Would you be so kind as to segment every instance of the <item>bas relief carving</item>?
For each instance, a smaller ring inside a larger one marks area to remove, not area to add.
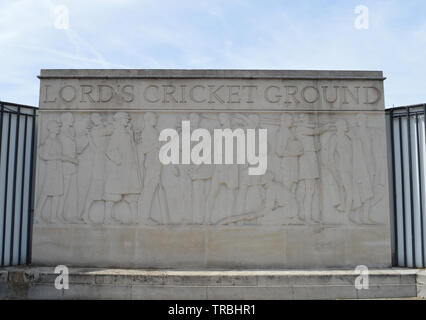
[[[380,207],[385,193],[386,177],[380,164],[384,160],[383,129],[376,127],[376,115],[352,114],[339,118],[339,113],[244,113],[228,112],[224,113],[122,112],[104,112],[94,113],[77,111],[63,113],[47,112],[42,114],[38,152],[37,192],[35,223],[40,224],[142,225],[318,225],[357,225],[380,224]],[[268,128],[268,170],[264,176],[249,176],[246,165],[162,165],[158,158],[160,144],[158,140],[159,132],[165,128],[175,128],[179,133],[181,120],[190,120],[192,130],[201,127],[210,130],[217,128]]]

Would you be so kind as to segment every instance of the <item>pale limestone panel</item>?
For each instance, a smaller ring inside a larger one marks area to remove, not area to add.
[[[284,234],[283,230],[258,228],[251,227],[245,228],[231,228],[221,229],[211,228],[208,232],[207,237],[206,260],[206,265],[211,267],[238,268],[243,268],[248,265],[251,268],[259,268],[264,266],[264,261],[269,268],[281,268],[285,266],[285,261],[286,251]]]
[[[33,251],[33,262],[43,264],[62,264],[102,267],[135,267],[184,269],[199,268],[294,268],[373,266],[390,266],[389,211],[382,72],[320,71],[192,70],[42,70],[39,116]],[[204,128],[211,133],[215,129],[267,129],[267,171],[262,176],[248,176],[247,165],[162,165],[158,157],[161,143],[157,140],[161,131],[169,127],[181,133],[183,120],[191,121],[191,129]]]
[[[137,250],[135,260],[136,266],[142,266],[150,268],[166,268],[177,269],[182,268],[186,269],[197,268],[204,268],[205,239],[204,230],[199,228],[163,228],[150,228],[137,230]]]

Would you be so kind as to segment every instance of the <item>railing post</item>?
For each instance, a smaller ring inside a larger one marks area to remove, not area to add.
[[[21,251],[22,243],[23,228],[24,206],[24,200],[25,186],[26,160],[27,138],[27,134],[28,116],[29,115],[25,114],[24,129],[23,152],[22,169],[21,190],[20,223],[19,229],[18,258],[18,264],[21,264],[22,258],[21,260],[22,249]]]
[[[34,217],[35,188],[35,173],[36,151],[36,109],[33,109],[32,120],[33,120],[32,127],[31,152],[30,182],[29,187],[30,188],[29,209],[27,229],[27,264],[31,264],[32,246],[32,228]]]
[[[1,191],[0,198],[1,202],[0,213],[0,266],[5,266],[31,262],[31,253],[32,213],[34,206],[34,173],[36,130],[36,108],[28,106],[4,102],[0,101],[0,169],[2,174],[0,183]],[[31,119],[32,132],[28,127]]]
[[[394,155],[395,157],[394,146],[394,139],[393,116],[393,109],[386,111],[387,127],[388,158],[389,178],[389,193],[392,196],[389,196],[390,212],[391,245],[392,259],[392,265],[395,266],[398,264],[398,243],[397,220],[395,199],[395,162]]]
[[[7,198],[8,193],[7,189],[8,183],[9,158],[10,152],[10,145],[11,123],[11,115],[9,112],[8,117],[7,137],[6,146],[7,144],[6,151],[6,156],[5,161],[6,159],[5,189],[4,196],[3,217],[3,226],[2,243],[1,264],[2,265],[6,264],[5,263],[6,239],[7,208]]]
[[[419,128],[418,114],[417,113],[415,117],[416,121],[416,136],[417,160],[418,164],[417,167],[419,190],[419,198],[420,220],[420,237],[421,257],[422,265],[425,266],[424,250],[423,237],[424,237],[423,230],[423,212],[422,189],[421,164],[421,159],[420,154],[421,150],[420,148],[419,137],[420,133]]]

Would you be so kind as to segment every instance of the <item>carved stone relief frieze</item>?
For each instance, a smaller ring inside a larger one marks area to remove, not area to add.
[[[39,161],[36,224],[153,225],[279,225],[351,224],[358,225],[380,223],[371,216],[380,201],[380,192],[384,184],[377,169],[380,159],[376,153],[380,148],[371,137],[379,130],[369,125],[369,117],[362,113],[343,118],[338,115],[307,113],[242,113],[230,112],[222,113],[120,112],[49,112],[42,115],[41,138],[38,148]],[[268,172],[264,175],[247,175],[247,165],[183,164],[163,165],[159,160],[159,132],[164,128],[175,128],[179,133],[181,120],[189,120],[192,128],[268,128]],[[374,115],[370,122],[374,125]]]
[[[384,106],[383,73],[379,71],[207,70],[42,70],[40,76],[40,107],[38,111],[35,209],[33,235],[33,263],[45,265],[67,265],[99,267],[185,269],[262,269],[371,266],[388,268],[391,263],[387,154]],[[220,146],[216,145],[215,132],[232,132],[233,149],[227,147],[227,137],[223,137],[222,162],[215,159]],[[200,140],[191,138],[196,129],[211,139],[209,148],[201,148]],[[168,142],[176,147],[168,149],[176,161],[164,162],[162,156]],[[199,151],[198,157],[212,161],[193,162],[193,150]],[[256,167],[248,156],[264,159]],[[159,137],[166,131],[172,132],[167,141]],[[254,132],[255,143],[249,142],[249,132]],[[190,161],[183,159],[189,148],[191,154]],[[249,174],[260,167],[260,175]],[[239,138],[236,131],[243,132],[244,140]],[[260,145],[261,132],[267,132]],[[234,160],[225,164],[228,155]],[[238,141],[244,141],[244,151]]]

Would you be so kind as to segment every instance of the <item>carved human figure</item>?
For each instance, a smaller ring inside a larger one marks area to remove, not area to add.
[[[263,177],[263,181],[266,191],[264,215],[260,220],[260,224],[271,224],[275,225],[290,224],[296,224],[301,223],[298,217],[296,207],[297,207],[295,195],[288,188],[277,180],[272,172],[268,170]]]
[[[276,145],[275,152],[280,159],[280,164],[281,182],[296,195],[296,189],[299,179],[299,159],[303,154],[304,151],[303,146],[296,136],[295,127],[293,123],[293,119],[292,115],[282,113],[280,125],[276,138]]]
[[[319,201],[313,201],[318,199],[318,182],[320,177],[319,172],[319,161],[317,153],[319,150],[318,143],[315,138],[330,128],[327,127],[319,128],[314,125],[309,123],[309,115],[304,113],[300,115],[295,132],[296,132],[296,138],[303,144],[303,153],[299,158],[299,181],[297,189],[297,197],[300,208],[298,217],[306,222],[319,222]]]
[[[374,163],[373,148],[371,138],[371,134],[367,126],[367,117],[363,114],[358,114],[356,120],[357,125],[353,130],[353,200],[354,198],[353,207],[355,210],[359,210],[359,221],[354,220],[365,224],[374,223],[370,216],[370,212],[371,202],[374,196],[373,179],[375,169],[374,168]]]
[[[275,210],[279,207],[285,207],[286,203],[282,193],[282,187],[279,182],[277,182],[272,172],[268,171],[263,178],[263,182],[265,186],[266,190],[265,205],[265,212],[269,213],[270,212]]]
[[[75,124],[76,134],[77,155],[78,163],[77,173],[78,191],[78,213],[78,217],[80,222],[84,222],[83,218],[84,208],[86,201],[87,196],[90,185],[91,174],[92,168],[92,159],[89,148],[89,132],[91,125],[90,116],[89,118],[85,118]]]
[[[36,212],[37,213],[36,222],[39,222],[38,219],[47,223],[51,223],[56,221],[60,212],[60,199],[63,194],[64,188],[63,163],[62,161],[67,158],[62,154],[62,144],[58,137],[60,129],[60,123],[55,120],[48,120],[47,127],[48,135],[44,142],[38,147],[38,152],[39,158],[45,162],[45,167],[44,174],[41,179],[40,185],[41,191],[38,201]],[[50,210],[43,210],[48,199],[50,199]]]
[[[107,161],[104,199],[106,200],[105,217],[105,224],[121,223],[120,219],[116,217],[115,211],[113,209],[114,204],[122,199],[129,204],[131,216],[131,222],[136,222],[137,216],[137,207],[139,195],[141,191],[141,182],[139,174],[136,150],[130,126],[130,117],[128,113],[124,112],[118,112],[113,116],[114,122],[114,127],[106,152]]]
[[[206,208],[206,201],[208,186],[208,182],[212,176],[212,169],[211,165],[202,164],[198,165],[192,164],[189,167],[189,175],[191,180],[192,186],[191,185],[192,213],[193,218],[192,222],[195,224],[202,224],[204,220],[205,216]],[[199,115],[195,113],[191,113],[189,116],[190,123],[193,130],[199,128],[200,119]]]
[[[164,191],[164,198],[159,193],[159,197],[161,204],[161,210],[166,210],[166,218],[162,219],[161,223],[179,224],[186,224],[190,222],[192,217],[191,198],[191,188],[192,190],[191,180],[189,176],[189,165],[167,164],[162,167],[161,172],[161,186]],[[173,128],[179,133],[181,132],[181,120],[185,118],[178,116],[172,116],[168,118],[168,128]],[[177,135],[172,139],[179,139],[179,135]]]
[[[179,213],[179,217],[177,220],[179,223],[184,224],[193,223],[194,217],[193,218],[192,197],[193,197],[192,190],[192,182],[191,173],[193,165],[191,164],[181,164],[177,166],[179,172],[178,174],[180,187],[178,188],[180,195],[180,203],[176,206],[177,213]],[[191,130],[195,130],[198,126],[199,118],[195,119],[197,115],[194,112],[189,119],[185,116],[177,117],[177,122],[176,124],[179,135],[181,135],[182,129],[181,125],[182,121],[190,121]],[[192,122],[196,122],[194,126]],[[169,216],[171,213],[169,209]],[[178,190],[174,190],[175,193]],[[182,153],[182,150],[179,151]]]
[[[209,195],[206,202],[207,212],[206,223],[209,224],[213,223],[212,217],[217,196],[222,187],[226,187],[225,200],[224,205],[226,209],[226,215],[231,216],[234,209],[234,204],[235,194],[238,187],[238,166],[234,164],[224,164],[220,165],[215,165],[212,178]],[[225,113],[220,113],[218,116],[219,123],[222,129],[231,128],[231,120],[229,114]]]
[[[138,151],[140,159],[143,159],[143,165],[145,173],[142,195],[142,209],[140,214],[139,221],[142,224],[150,224],[152,220],[151,212],[155,194],[157,190],[160,200],[162,219],[161,223],[169,223],[167,208],[164,207],[165,201],[164,191],[160,181],[161,177],[162,165],[158,157],[160,146],[158,138],[159,136],[158,132],[156,128],[157,122],[157,116],[151,112],[145,113],[143,118],[144,124],[141,134],[141,142],[138,147]]]
[[[163,195],[159,193],[160,204],[161,208],[159,209],[165,211],[162,216],[160,223],[165,224],[182,224],[190,222],[185,217],[183,193],[182,189],[185,187],[181,185],[182,177],[182,173],[179,169],[178,165],[171,164],[167,164],[162,168],[161,173],[161,188],[163,191]]]
[[[352,164],[352,143],[348,133],[348,126],[345,120],[339,118],[335,124],[337,131],[330,137],[329,148],[329,159],[328,161],[330,170],[337,184],[339,193],[339,202],[334,206],[340,211],[345,212],[346,216],[350,218],[349,214],[350,214],[352,207],[352,198],[353,194],[352,187],[352,175],[353,171]]]
[[[64,189],[63,197],[61,197],[59,211],[59,219],[63,222],[76,222],[78,219],[78,197],[77,174],[77,169],[78,161],[77,156],[76,135],[74,127],[74,118],[71,112],[67,112],[60,115],[61,124],[61,129],[58,137],[62,145],[62,152],[65,157],[63,161]]]
[[[248,175],[248,165],[246,164],[240,167],[241,170],[240,175],[240,182],[237,195],[235,207],[235,212],[238,214],[242,214],[246,213],[259,211],[262,207],[262,202],[264,197],[263,192],[262,175]],[[256,114],[251,114],[247,116],[238,113],[237,117],[243,121],[242,125],[245,130],[250,129],[259,129],[260,123],[260,117]]]
[[[90,179],[88,191],[85,199],[84,210],[82,213],[83,220],[87,223],[92,222],[89,216],[90,208],[94,201],[99,201],[104,200],[105,172],[106,155],[107,145],[107,139],[113,132],[112,128],[107,127],[104,123],[99,113],[92,113],[90,116],[90,129],[88,135],[88,151],[90,155],[91,164],[90,169],[91,178]]]
[[[210,165],[201,164],[194,167],[190,174],[192,182],[192,189],[193,191],[192,196],[193,218],[193,224],[201,224],[205,221],[206,207],[206,203],[208,187],[208,183],[212,176],[213,171]]]
[[[296,200],[294,196],[288,188],[282,185],[282,183],[277,180],[271,171],[267,171],[264,175],[261,176],[261,183],[264,188],[265,195],[264,198],[264,205],[262,209],[251,212],[236,215],[222,219],[219,223],[225,225],[242,222],[256,221],[262,225],[299,224],[301,220],[298,220],[296,210],[293,209],[296,207]]]

